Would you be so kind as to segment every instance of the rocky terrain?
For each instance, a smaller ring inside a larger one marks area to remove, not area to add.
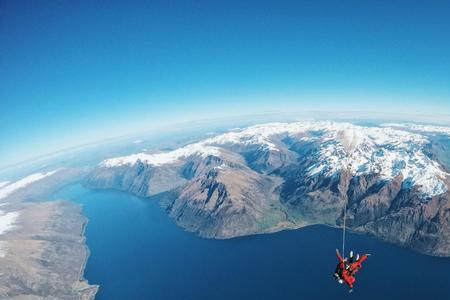
[[[411,248],[426,254],[441,256],[450,256],[450,204],[448,163],[449,131],[448,127],[424,126],[405,124],[388,124],[371,127],[358,126],[350,123],[320,122],[297,122],[293,123],[272,123],[236,130],[170,151],[158,153],[141,153],[104,160],[86,179],[85,184],[93,188],[112,188],[130,192],[140,196],[158,198],[177,224],[204,237],[227,238],[258,233],[272,232],[288,228],[297,228],[311,224],[342,225],[345,208],[349,228],[354,231],[370,234],[387,241]]]
[[[5,182],[0,189],[0,299],[28,299],[32,300],[47,299],[58,299],[89,300],[94,299],[98,287],[94,285],[89,285],[83,277],[84,269],[89,252],[85,244],[84,231],[87,221],[81,212],[81,206],[65,201],[38,202],[41,196],[48,193],[48,189],[57,187],[70,177],[77,175],[72,171],[57,170],[33,174],[13,182]]]

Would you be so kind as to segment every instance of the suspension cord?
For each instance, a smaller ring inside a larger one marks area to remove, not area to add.
[[[345,257],[345,241],[346,225],[346,216],[347,200],[345,203],[344,210],[343,227],[342,244],[342,256]]]

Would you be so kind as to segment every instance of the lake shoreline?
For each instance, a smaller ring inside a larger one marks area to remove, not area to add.
[[[100,285],[99,284],[93,285],[89,285],[88,279],[84,276],[89,257],[90,257],[91,253],[91,252],[87,244],[85,232],[89,222],[89,219],[82,213],[82,209],[83,205],[79,204],[78,204],[81,208],[81,212],[80,212],[84,220],[82,225],[82,229],[80,235],[81,236],[83,240],[83,244],[85,251],[84,259],[82,264],[80,268],[79,277],[79,281],[88,284],[91,288],[87,289],[85,294],[81,295],[82,300],[94,300],[97,293],[100,287]]]
[[[342,245],[342,231],[337,227],[316,224],[303,227],[299,230],[283,230],[275,234],[257,234],[223,240],[200,237],[177,226],[157,202],[116,190],[90,190],[78,184],[59,192],[57,199],[70,199],[83,206],[83,214],[90,221],[86,231],[87,245],[91,251],[84,274],[89,281],[102,284],[95,299],[100,300],[127,299],[201,300],[206,299],[224,300],[231,299],[298,299],[299,295],[306,299],[329,299],[338,295],[347,296],[347,290],[332,280],[331,276],[337,262],[334,251]],[[391,300],[404,299],[419,300],[431,294],[441,299],[450,292],[450,282],[447,274],[450,267],[450,259],[427,256],[365,234],[349,232],[346,247],[360,253],[369,253],[373,254],[359,273],[352,298],[368,300],[382,299]],[[386,261],[395,261],[400,266],[384,273]],[[430,288],[425,290],[419,287],[425,282]],[[423,272],[434,275],[423,278]]]
[[[0,271],[3,275],[0,279],[0,299],[9,298],[14,295],[19,296],[32,296],[36,299],[71,299],[94,300],[99,286],[89,284],[84,277],[84,273],[90,251],[86,243],[85,231],[87,219],[81,212],[81,205],[68,201],[59,201],[35,202],[27,202],[15,203],[14,209],[20,212],[21,217],[16,224],[14,229],[3,235],[2,238],[7,248],[5,256],[1,258]]]

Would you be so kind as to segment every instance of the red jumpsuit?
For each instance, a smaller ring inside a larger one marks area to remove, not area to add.
[[[352,276],[352,272],[350,272],[351,268],[351,265],[355,264],[356,262],[350,265],[350,269],[346,269],[346,263],[344,259],[341,256],[338,251],[336,251],[336,255],[339,261],[339,267],[341,270],[341,278],[350,288],[351,290],[353,287],[353,283],[355,282],[355,278]]]
[[[350,266],[349,271],[352,273],[350,274],[355,274],[362,266],[362,262],[368,258],[368,255],[364,254],[366,255],[363,255],[356,261],[350,264]]]

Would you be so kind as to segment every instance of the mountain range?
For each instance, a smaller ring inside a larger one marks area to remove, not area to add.
[[[214,238],[226,238],[298,228],[314,224],[321,224],[338,227],[342,225],[345,214],[347,227],[355,232],[366,233],[429,255],[450,256],[450,216],[449,171],[450,127],[412,124],[386,124],[366,126],[343,122],[320,121],[316,122],[271,123],[234,130],[168,151],[153,153],[145,152],[104,160],[86,178],[85,184],[91,188],[111,188],[159,200],[171,218],[180,226],[203,237]]]

